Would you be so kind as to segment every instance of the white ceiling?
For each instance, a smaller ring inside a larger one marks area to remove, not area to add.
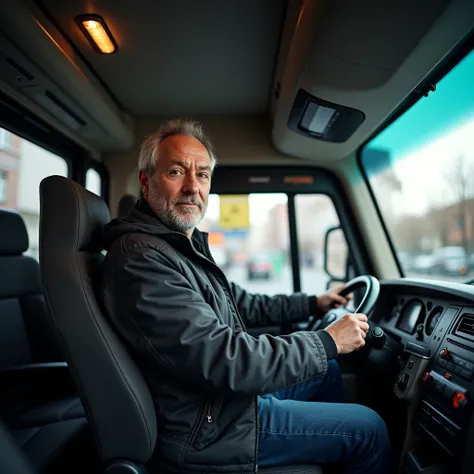
[[[259,140],[282,154],[317,161],[323,165],[345,158],[355,151],[426,78],[474,26],[474,0],[362,0],[201,0],[84,0],[0,0],[0,48],[5,38],[12,59],[34,75],[33,79],[19,84],[15,83],[17,72],[8,64],[0,65],[0,88],[35,111],[54,126],[58,123],[74,139],[98,153],[128,150],[142,138],[138,132],[143,124],[156,126],[159,118],[180,115],[191,117],[217,117],[223,137],[228,137],[227,124],[237,120],[245,122],[253,115],[268,123],[266,135],[259,129]],[[288,118],[299,88],[324,100],[363,111],[366,118],[350,138],[344,143],[323,142],[288,128]],[[94,52],[73,19],[83,13],[97,13],[105,19],[119,45],[118,54],[102,55]],[[45,91],[51,91],[86,124],[73,130],[69,125],[68,110],[59,112],[44,102]],[[240,130],[236,132],[244,147],[254,139]]]
[[[226,0],[174,1],[87,0],[43,0],[42,3],[82,53],[124,108],[136,115],[216,113],[223,114],[263,113],[267,111],[274,66],[286,4],[286,0],[255,0],[233,1]],[[94,52],[74,21],[75,15],[93,13],[103,16],[119,45],[119,52],[112,55],[102,55]]]

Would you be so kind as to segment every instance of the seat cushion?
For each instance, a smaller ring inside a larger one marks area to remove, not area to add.
[[[320,466],[314,465],[293,465],[295,466],[267,467],[259,467],[259,473],[272,474],[323,474],[323,470]]]
[[[4,427],[0,424],[0,465],[2,474],[34,474],[25,455],[20,450],[11,436]]]
[[[87,429],[87,423],[82,405],[78,398],[73,397],[42,404],[30,409],[8,421],[11,434],[34,468],[38,471],[55,462],[56,458],[60,456],[84,434]]]
[[[78,397],[69,397],[44,403],[43,403],[27,410],[8,421],[9,428],[13,430],[35,427],[69,420],[85,418],[84,409]]]
[[[85,418],[79,418],[35,427],[20,429],[12,431],[12,436],[16,441],[19,447],[24,453],[35,470],[41,471],[51,464],[55,462],[57,457],[62,456],[69,448],[73,444],[80,438],[87,428],[87,423]]]

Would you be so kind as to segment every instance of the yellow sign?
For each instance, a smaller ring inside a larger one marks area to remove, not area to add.
[[[248,195],[220,195],[220,214],[219,227],[225,229],[249,229],[249,212]]]

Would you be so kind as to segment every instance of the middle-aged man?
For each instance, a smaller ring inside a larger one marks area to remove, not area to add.
[[[139,179],[143,195],[127,217],[114,220],[103,229],[108,252],[103,267],[103,297],[109,317],[143,371],[154,400],[158,425],[157,445],[150,464],[151,471],[246,473],[257,472],[259,466],[299,464],[338,464],[348,473],[388,474],[391,470],[391,451],[385,424],[373,410],[360,405],[343,403],[342,384],[336,357],[364,346],[368,325],[366,315],[349,314],[326,329],[317,332],[303,331],[278,337],[265,334],[258,337],[251,336],[245,328],[307,319],[311,314],[323,314],[333,306],[346,304],[346,300],[334,290],[318,297],[299,294],[272,297],[250,294],[229,280],[214,262],[207,243],[207,235],[196,229],[206,210],[212,174],[216,161],[212,147],[200,124],[191,121],[175,120],[166,123],[142,144],[139,160]]]

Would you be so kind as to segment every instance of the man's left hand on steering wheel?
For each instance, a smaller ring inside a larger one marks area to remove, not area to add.
[[[321,295],[316,297],[316,304],[318,312],[321,316],[327,313],[330,309],[342,307],[346,306],[351,298],[351,295],[347,295],[343,296],[339,294],[345,287],[345,285],[340,285],[340,286],[333,288],[329,290],[325,293]]]

